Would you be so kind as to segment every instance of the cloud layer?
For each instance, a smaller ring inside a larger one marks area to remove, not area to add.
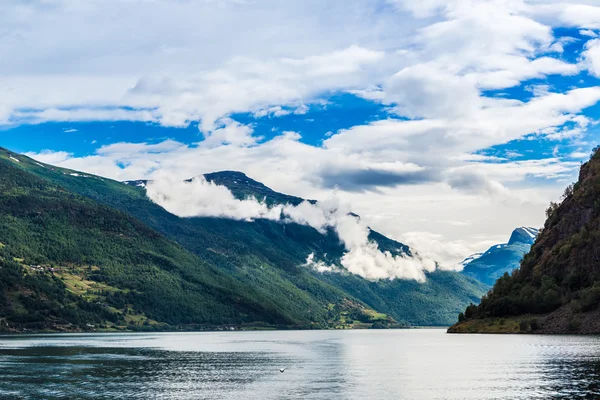
[[[147,196],[168,211],[181,217],[194,217],[198,216],[221,217],[242,220],[268,219],[284,223],[294,223],[311,226],[324,234],[328,228],[333,228],[347,251],[340,261],[345,270],[369,280],[394,279],[412,279],[423,282],[426,278],[425,273],[434,271],[436,267],[435,262],[416,254],[412,257],[396,255],[379,250],[377,243],[369,240],[369,227],[359,218],[351,214],[349,208],[341,204],[335,197],[315,204],[305,201],[297,206],[289,205],[277,205],[270,207],[254,198],[239,200],[234,197],[227,187],[214,184],[201,177],[188,181],[177,181],[166,177],[161,179],[150,181],[146,186]],[[309,254],[305,266],[311,267],[320,272],[333,272],[339,269],[334,266],[328,266],[322,261],[314,260],[314,254]]]
[[[12,62],[0,64],[0,126],[54,121],[88,121],[142,121],[162,126],[179,127],[199,123],[198,140],[165,139],[122,143],[118,137],[89,153],[73,155],[60,148],[30,154],[40,160],[121,180],[172,176],[175,181],[217,170],[240,170],[278,190],[306,198],[323,198],[334,187],[372,227],[398,239],[407,233],[425,248],[447,247],[431,254],[448,266],[495,238],[502,238],[516,226],[541,226],[545,207],[575,175],[580,162],[598,138],[597,112],[591,112],[600,100],[599,22],[600,10],[596,1],[486,0],[387,0],[221,1],[113,0],[90,2],[77,0],[5,1],[0,4],[0,55]],[[379,107],[381,115],[327,132],[283,132],[276,121],[291,116],[308,120],[315,109],[331,107],[332,94],[351,93]],[[182,204],[170,198],[156,199],[179,214],[208,212],[242,220],[275,212],[253,203],[241,206],[225,192],[209,187],[196,187]],[[376,260],[384,276],[404,267],[380,267],[394,264],[363,241],[349,239],[348,261],[366,276],[370,266],[362,259]],[[306,210],[286,210],[313,227],[327,214],[310,208]],[[257,123],[271,120],[273,132]],[[238,113],[254,118],[243,123]],[[214,211],[212,199],[221,205]]]

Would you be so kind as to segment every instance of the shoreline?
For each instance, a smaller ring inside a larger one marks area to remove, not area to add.
[[[49,330],[27,331],[0,332],[0,338],[9,336],[24,335],[22,336],[35,335],[58,334],[125,334],[138,333],[142,334],[151,333],[201,333],[205,332],[210,333],[225,332],[266,332],[303,331],[380,331],[403,330],[423,330],[427,329],[444,330],[450,329],[448,326],[411,326],[407,327],[373,328],[346,328],[342,329],[334,328],[327,329],[321,328],[301,328],[297,327],[283,328],[250,328],[228,329],[175,329],[153,330]]]

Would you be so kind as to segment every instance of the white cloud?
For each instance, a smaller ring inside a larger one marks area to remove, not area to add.
[[[334,229],[347,251],[340,261],[343,267],[349,272],[370,280],[391,279],[411,279],[422,281],[426,279],[425,272],[432,272],[436,267],[435,262],[416,254],[412,257],[400,255],[395,256],[386,251],[381,251],[376,243],[369,240],[369,226],[360,219],[350,214],[350,208],[342,204],[335,198],[313,204],[304,202],[297,206],[289,205],[278,205],[270,207],[256,198],[236,199],[227,188],[207,181],[201,177],[188,182],[175,180],[168,175],[149,182],[146,187],[148,197],[171,213],[183,217],[208,216],[230,218],[240,220],[269,219],[284,223],[293,222],[310,226],[324,233],[329,226]],[[306,264],[322,271],[333,271],[332,267],[328,267],[322,263],[315,263],[309,254]]]
[[[578,159],[587,159],[590,157],[590,153],[588,152],[586,152],[576,151],[569,154],[569,158]]]
[[[24,154],[37,160],[44,163],[57,165],[63,163],[68,160],[72,159],[73,155],[70,153],[63,151],[52,151],[46,150],[38,153],[34,153],[30,152]]]
[[[203,146],[210,147],[214,147],[222,145],[247,146],[255,144],[255,143],[262,138],[253,136],[253,129],[247,125],[243,125],[237,122],[227,118],[219,121],[220,125],[217,129],[211,131],[205,134],[205,140],[200,143]]]
[[[428,232],[406,232],[401,237],[402,241],[410,246],[418,249],[423,254],[440,262],[439,267],[445,270],[462,270],[463,266],[461,262],[465,259],[465,255],[473,254],[482,248],[497,243],[489,240],[485,241],[478,241],[474,243],[467,243],[463,241],[449,241],[441,235]]]
[[[582,55],[583,61],[591,75],[595,76],[600,78],[600,39],[594,39],[586,42],[585,50]]]
[[[535,97],[528,101],[507,97],[490,97],[485,91],[515,88],[530,79],[556,75],[574,75],[585,69],[598,76],[597,40],[591,37],[598,25],[600,8],[596,1],[486,0],[387,0],[223,1],[111,0],[96,2],[65,0],[19,2],[10,0],[0,3],[0,54],[12,62],[0,64],[0,125],[50,121],[133,120],[178,127],[200,121],[199,143],[186,144],[171,140],[148,143],[115,143],[99,148],[95,154],[79,158],[65,152],[41,152],[34,156],[42,161],[118,179],[159,178],[166,173],[179,180],[218,170],[240,170],[280,191],[308,198],[323,198],[331,188],[338,185],[341,197],[350,198],[364,219],[384,233],[429,232],[451,242],[482,243],[480,232],[492,236],[509,233],[515,226],[542,224],[544,206],[561,191],[558,181],[572,177],[578,166],[573,159],[550,156],[542,160],[517,161],[481,155],[478,150],[520,139],[581,141],[594,122],[582,113],[600,100],[600,87],[575,88],[556,93],[561,85],[530,87]],[[272,139],[251,125],[241,124],[230,116],[243,111],[264,118],[307,113],[310,106],[336,92],[350,92],[385,105],[387,110],[413,120],[385,119],[335,131],[318,146],[303,144],[298,133],[288,131]],[[358,271],[367,274],[374,261],[384,275],[395,269],[411,275],[387,256],[376,255],[361,239],[352,248],[362,249],[349,256]],[[559,53],[577,45],[569,38],[555,37],[555,27],[575,27],[590,38],[577,64],[564,61]],[[311,209],[287,210],[314,227],[323,215]],[[262,209],[238,210],[221,192],[222,212],[253,216]],[[464,250],[452,246],[440,259],[474,247],[466,243]],[[438,222],[472,220],[470,226]]]
[[[587,29],[584,29],[579,31],[579,34],[583,36],[586,36],[594,38],[598,36],[598,35],[595,31]]]
[[[341,131],[324,141],[325,148],[349,151],[378,151],[394,159],[401,159],[418,163],[437,163],[462,153],[472,152],[498,144],[521,138],[529,133],[537,133],[548,136],[556,133],[556,128],[568,122],[585,127],[588,120],[576,114],[585,108],[595,104],[600,100],[600,87],[576,89],[566,93],[550,93],[544,96],[537,97],[526,103],[518,101],[488,100],[479,107],[474,107],[470,113],[458,117],[441,111],[442,118],[434,118],[407,121],[397,120],[383,120]],[[378,160],[389,161],[380,154]]]
[[[281,208],[270,208],[254,199],[238,200],[233,195],[225,186],[220,186],[207,181],[202,178],[194,178],[191,182],[181,181],[166,176],[151,181],[146,185],[147,196],[152,200],[173,214],[183,217],[203,216],[222,217],[240,220],[250,220],[262,218],[279,220]]]
[[[320,260],[315,260],[315,256],[314,253],[310,253],[307,257],[306,262],[301,266],[310,268],[322,273],[329,272],[341,272],[341,269],[336,266],[332,264],[328,265],[324,262]]]
[[[255,118],[262,118],[267,116],[272,117],[278,117],[288,115],[292,113],[292,111],[284,109],[280,106],[275,106],[271,107],[254,112],[253,114]]]
[[[549,19],[555,24],[565,26],[590,29],[600,29],[600,8],[595,0],[566,1],[548,2],[545,5],[543,0],[537,0],[533,2],[542,4],[532,11],[534,15],[537,14]]]
[[[129,0],[109,0],[101,2],[82,2],[71,0],[56,0],[51,2],[32,2],[25,4],[9,1],[0,5],[0,22],[8,34],[0,38],[0,50],[11,63],[0,66],[0,86],[3,96],[0,106],[0,123],[57,121],[128,120],[158,122],[166,126],[182,126],[200,119],[205,132],[215,128],[215,122],[231,113],[252,111],[282,115],[288,111],[283,106],[298,106],[327,92],[338,90],[361,90],[383,84],[399,89],[409,85],[427,95],[448,98],[455,89],[459,94],[469,93],[469,101],[476,100],[475,89],[516,86],[520,81],[549,74],[574,74],[578,67],[553,58],[536,56],[564,39],[554,40],[551,29],[530,16],[549,15],[565,20],[567,14],[593,15],[598,7],[587,7],[584,12],[574,10],[576,5],[547,7],[523,1],[428,1],[419,3],[402,1],[333,0],[324,4],[315,0],[282,4],[267,0],[252,2],[226,1],[189,1],[173,3],[165,0],[146,1],[142,10]],[[421,65],[448,78],[446,82],[432,76],[430,81],[416,75]],[[406,95],[395,91],[388,100],[403,99]],[[385,8],[385,3],[398,4],[397,9]],[[89,43],[95,43],[95,52],[89,53]],[[445,82],[445,92],[434,86]],[[399,70],[398,77],[387,79]]]
[[[363,0],[334,0],[324,4],[315,0],[283,4],[270,0],[255,2],[193,0],[173,3],[165,0],[144,1],[143,7],[128,0],[108,0],[100,2],[82,2],[74,0],[55,0],[51,2],[1,2],[0,7],[0,24],[4,27],[0,42],[0,54],[12,63],[0,65],[0,90],[3,95],[0,104],[0,123],[39,122],[54,120],[129,120],[158,122],[167,126],[182,126],[191,121],[203,120],[203,129],[210,130],[215,121],[233,112],[244,112],[290,104],[302,111],[303,102],[326,91],[353,88],[376,76],[389,41],[399,40],[414,27],[414,23],[396,24],[401,14],[379,13]],[[323,15],[336,16],[334,22],[323,19]],[[89,43],[94,43],[94,52],[89,51]]]
[[[474,85],[464,81],[464,78],[436,68],[431,65],[424,64],[405,68],[390,78],[384,88],[387,102],[396,104],[398,114],[413,118],[450,117],[459,117],[468,115],[481,107],[481,101],[478,90]]]

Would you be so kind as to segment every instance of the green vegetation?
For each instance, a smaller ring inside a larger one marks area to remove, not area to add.
[[[590,161],[581,167],[579,181],[565,190],[561,204],[552,204],[547,212],[547,221],[537,241],[523,260],[520,268],[511,275],[507,273],[497,281],[492,290],[483,297],[479,306],[468,306],[456,330],[460,330],[467,326],[472,327],[481,325],[480,320],[492,320],[505,317],[514,317],[531,314],[541,316],[535,326],[543,325],[546,332],[577,332],[584,328],[587,333],[600,331],[600,320],[597,316],[600,303],[600,215],[600,154],[596,149]]]
[[[3,327],[17,329],[84,329],[92,325],[116,327],[141,324],[146,327],[156,325],[153,321],[172,326],[240,324],[260,321],[275,326],[327,327],[331,314],[319,300],[300,290],[266,296],[262,292],[241,283],[128,215],[71,192],[53,182],[38,177],[24,169],[25,158],[20,164],[6,156],[0,158],[0,233],[3,245],[0,249],[2,295],[1,302]],[[341,304],[346,298],[342,292],[332,290],[320,296],[328,303]],[[286,299],[280,303],[270,300],[277,298]]]
[[[392,316],[395,320],[416,325],[450,325],[454,320],[456,315],[465,305],[478,300],[488,287],[461,274],[450,272],[437,272],[429,276],[425,284],[403,280],[370,282],[351,274],[321,274],[298,266],[304,263],[308,254],[314,253],[316,257],[329,263],[338,263],[345,250],[335,233],[331,231],[324,235],[310,227],[294,224],[282,224],[271,220],[239,221],[217,218],[178,218],[150,201],[145,195],[145,189],[105,180],[82,179],[63,174],[57,175],[42,171],[71,189],[130,214],[151,226],[209,262],[220,267],[236,278],[277,302],[285,302],[285,307],[315,308],[311,304],[303,303],[307,293],[320,298],[335,288],[361,301],[368,306]],[[206,175],[208,180],[229,187],[237,198],[252,196],[265,200],[270,204],[286,202],[297,205],[302,199],[278,193],[238,172],[223,172]],[[409,247],[371,230],[370,239],[376,241],[381,249],[396,254],[410,254]],[[292,297],[299,290],[304,294]]]
[[[7,177],[19,173],[43,186],[38,192],[20,188],[21,177],[9,184],[27,192],[32,202],[47,204],[53,211],[44,209],[37,218],[48,219],[43,226],[29,221],[34,215],[23,210],[17,218],[10,207],[5,212],[7,229],[20,233],[8,242],[3,235],[0,240],[11,251],[6,257],[19,257],[22,265],[45,264],[65,267],[54,272],[69,294],[102,304],[119,318],[115,326],[127,326],[147,320],[151,323],[197,328],[231,324],[240,327],[293,327],[312,328],[385,327],[403,325],[442,325],[451,323],[454,317],[465,305],[478,299],[485,292],[485,286],[471,279],[452,272],[433,272],[425,284],[402,280],[370,282],[351,274],[322,274],[302,266],[310,252],[328,263],[338,263],[345,250],[334,231],[323,235],[311,227],[265,220],[249,222],[217,218],[178,218],[147,199],[143,188],[38,163],[26,157],[3,151],[0,156]],[[226,172],[207,175],[209,180],[230,186],[236,197],[257,196],[272,204],[280,202],[299,203],[302,199],[277,193],[240,173]],[[397,254],[410,254],[409,247],[371,231],[371,239],[377,241],[381,249]],[[73,212],[68,210],[84,206],[85,212]],[[29,244],[29,235],[38,238]]]

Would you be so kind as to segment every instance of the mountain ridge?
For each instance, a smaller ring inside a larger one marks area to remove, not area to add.
[[[129,215],[68,190],[63,186],[37,176],[27,169],[33,168],[60,181],[68,180],[87,185],[121,185],[107,179],[46,166],[10,152],[0,149],[0,201],[3,206],[0,213],[0,330],[9,331],[37,330],[78,330],[105,329],[114,330],[211,329],[222,325],[237,326],[257,323],[272,327],[321,328],[359,326],[401,326],[392,319],[367,307],[358,300],[340,290],[306,276],[303,282],[321,290],[320,298],[290,289],[285,295],[269,296],[195,255]]]
[[[219,270],[256,294],[256,298],[267,304],[276,304],[278,309],[295,316],[292,321],[315,321],[315,327],[340,327],[364,324],[359,318],[371,325],[384,326],[392,323],[420,325],[447,325],[466,304],[478,299],[486,288],[475,281],[454,272],[436,271],[427,275],[426,283],[402,280],[372,282],[351,274],[320,273],[304,266],[308,255],[314,254],[315,259],[328,263],[338,261],[346,251],[333,230],[320,232],[311,227],[292,223],[284,224],[267,220],[244,221],[213,217],[178,218],[147,198],[144,187],[133,184],[125,184],[105,178],[40,163],[18,154],[6,152],[6,158],[10,155],[20,159],[19,166],[41,178],[75,194],[80,195],[133,217],[210,265],[215,265]],[[403,245],[371,230],[370,237],[377,241],[382,251],[398,251]],[[280,194],[257,184],[275,202]],[[240,194],[249,188],[241,187]]]
[[[521,227],[513,230],[508,242],[491,246],[486,252],[481,253],[477,253],[466,258],[462,263],[464,268],[461,272],[465,275],[472,277],[489,286],[491,286],[506,272],[510,273],[518,267],[524,255],[529,251],[537,236],[539,230],[529,227]]]

